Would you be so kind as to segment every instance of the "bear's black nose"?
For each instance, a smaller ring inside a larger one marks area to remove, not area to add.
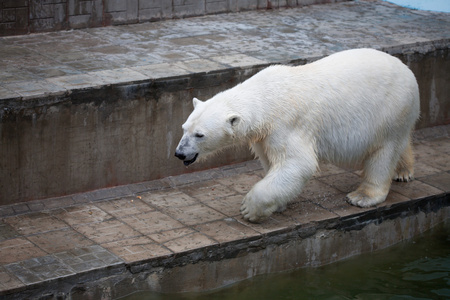
[[[175,152],[175,156],[181,160],[183,160],[187,157],[182,153],[177,151]]]

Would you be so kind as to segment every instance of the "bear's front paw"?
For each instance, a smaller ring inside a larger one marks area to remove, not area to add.
[[[263,203],[262,201],[258,201],[252,198],[252,197],[248,195],[244,198],[240,211],[244,219],[251,222],[255,223],[259,223],[263,221],[269,217],[273,212],[277,210],[277,205],[273,204]]]
[[[358,206],[364,208],[374,206],[384,201],[386,197],[386,195],[374,196],[370,197],[368,194],[357,190],[346,195],[349,203],[355,206]]]

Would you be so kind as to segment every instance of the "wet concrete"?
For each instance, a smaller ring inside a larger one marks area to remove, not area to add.
[[[258,162],[254,161],[153,181],[68,196],[0,207],[0,298],[7,299],[39,298],[46,299],[112,299],[143,289],[165,292],[188,291],[211,289],[260,274],[286,270],[304,266],[317,266],[333,262],[357,254],[384,248],[425,231],[450,217],[450,125],[419,130],[415,134],[416,180],[409,183],[393,183],[386,202],[372,208],[360,208],[349,205],[345,200],[345,194],[356,187],[361,180],[357,171],[346,170],[330,165],[322,165],[321,170],[307,185],[301,195],[282,213],[276,213],[263,224],[251,224],[241,218],[239,208],[243,197],[264,174]]]

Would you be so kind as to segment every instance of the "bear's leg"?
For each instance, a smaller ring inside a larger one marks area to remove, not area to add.
[[[317,166],[317,160],[314,154],[304,156],[298,156],[303,159],[288,159],[284,161],[282,165],[278,165],[272,166],[266,176],[254,186],[244,199],[240,210],[245,220],[252,222],[261,222],[276,211],[281,211],[285,209],[288,202],[300,194],[301,190],[306,182],[315,173]]]
[[[368,207],[376,205],[382,202],[386,199],[391,183],[394,168],[399,158],[399,144],[395,143],[388,143],[373,153],[364,161],[363,177],[364,179],[360,186],[354,191],[348,194],[347,197],[350,203],[356,206],[363,207]]]
[[[414,179],[414,173],[413,169],[414,163],[414,157],[411,142],[410,140],[405,150],[400,157],[400,159],[397,165],[394,175],[393,179],[397,181],[403,182],[407,182],[410,181]]]
[[[259,143],[256,143],[251,146],[252,150],[261,163],[262,166],[266,174],[268,173],[270,167],[270,163],[266,154],[264,150],[263,146],[261,142],[257,142]]]

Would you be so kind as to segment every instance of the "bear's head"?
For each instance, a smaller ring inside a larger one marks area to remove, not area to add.
[[[224,101],[217,101],[214,98],[204,102],[194,98],[193,101],[194,109],[186,121],[182,126],[184,133],[176,149],[175,154],[187,166],[195,162],[199,158],[203,158],[217,151],[234,144],[236,133],[236,128],[240,120],[239,115],[231,112]]]

